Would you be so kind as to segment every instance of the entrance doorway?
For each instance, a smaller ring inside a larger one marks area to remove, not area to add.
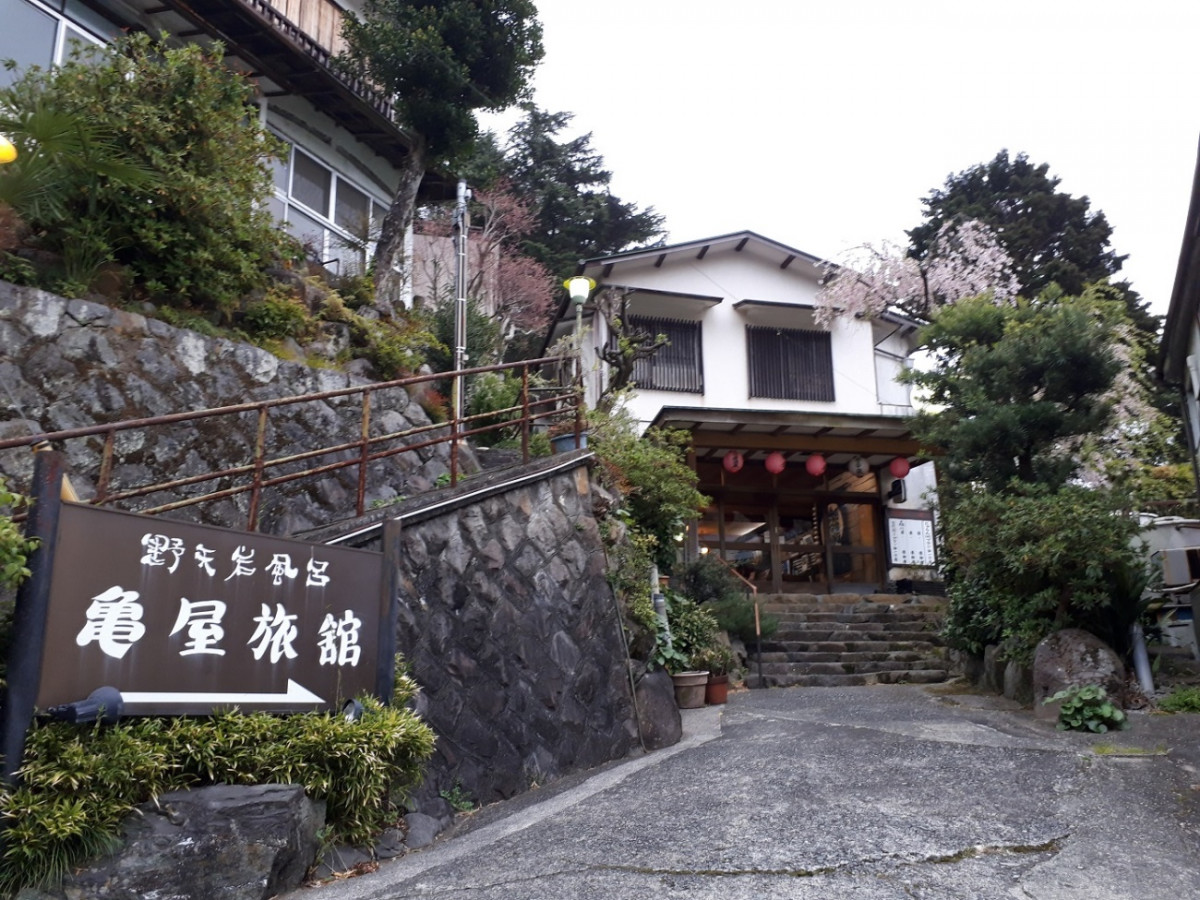
[[[877,481],[873,473],[853,477],[849,472],[817,479],[802,472],[772,476],[765,474],[713,484],[701,478],[700,489],[715,500],[697,524],[697,541],[700,553],[715,553],[743,577],[768,593],[808,593],[873,592],[880,589],[885,581],[882,510]]]

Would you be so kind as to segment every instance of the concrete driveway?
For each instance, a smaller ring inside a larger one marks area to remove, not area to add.
[[[1200,896],[1200,716],[1133,715],[1133,730],[1108,736],[1061,733],[1001,700],[914,686],[795,688],[737,693],[727,706],[685,712],[685,740],[675,747],[623,762],[476,812],[432,847],[384,865],[377,873],[294,892],[302,900],[383,900],[387,898],[555,898],[757,898],[1033,898],[1037,900],[1175,900]]]

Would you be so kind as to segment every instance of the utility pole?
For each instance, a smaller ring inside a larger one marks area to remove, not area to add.
[[[467,246],[469,227],[468,201],[471,194],[464,179],[459,179],[457,186],[457,199],[454,216],[455,262],[455,334],[453,395],[452,402],[455,420],[460,422],[464,416],[465,404],[463,379],[459,372],[465,368],[468,357],[466,351],[467,307]]]

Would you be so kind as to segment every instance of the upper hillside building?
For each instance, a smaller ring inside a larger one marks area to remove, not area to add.
[[[888,315],[874,321],[840,320],[827,329],[816,322],[816,297],[825,268],[820,259],[748,231],[664,247],[626,252],[582,262],[579,272],[598,282],[593,298],[606,290],[620,292],[627,298],[630,323],[669,339],[669,345],[636,367],[630,409],[643,426],[664,425],[691,430],[700,490],[714,500],[690,540],[689,553],[715,552],[767,591],[831,592],[881,589],[899,577],[929,578],[933,561],[932,515],[928,510],[933,477],[931,464],[907,470],[920,449],[904,422],[912,410],[908,387],[895,381],[912,352],[916,322]],[[585,309],[584,368],[588,403],[595,403],[609,376],[596,351],[614,338],[591,302]],[[564,304],[550,339],[572,333],[573,312]]]
[[[144,30],[155,35],[165,31],[180,41],[223,42],[229,67],[249,74],[260,87],[259,113],[266,126],[289,145],[286,159],[275,166],[275,193],[271,209],[293,234],[306,243],[312,256],[336,272],[360,273],[367,259],[362,240],[384,214],[397,182],[396,169],[408,153],[409,143],[393,120],[390,102],[365,83],[338,74],[329,62],[342,47],[340,32],[344,10],[362,8],[358,0],[25,0],[0,0],[0,59],[14,58],[20,67],[57,64],[69,55],[72,43],[102,43],[128,30]],[[0,68],[0,84],[10,83],[13,73]]]

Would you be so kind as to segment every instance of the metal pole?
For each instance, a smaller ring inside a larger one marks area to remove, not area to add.
[[[31,575],[18,589],[11,630],[11,645],[3,707],[0,711],[0,727],[3,733],[3,782],[10,787],[15,785],[17,771],[22,763],[27,731],[32,721],[40,678],[54,554],[57,537],[63,469],[62,459],[58,453],[47,449],[36,452],[32,499],[33,504],[26,526],[26,537],[37,539],[39,543],[28,559]]]
[[[761,626],[760,611],[757,597],[755,597],[754,604],[755,620],[756,650],[758,674],[758,687],[762,689],[766,687],[763,677],[763,670],[761,638]]]
[[[455,273],[455,341],[454,364],[455,373],[452,390],[455,421],[460,421],[464,416],[464,388],[462,376],[458,373],[466,366],[467,276],[467,245],[469,222],[467,202],[469,193],[465,179],[459,179],[457,187],[457,200],[454,217],[456,258]]]

